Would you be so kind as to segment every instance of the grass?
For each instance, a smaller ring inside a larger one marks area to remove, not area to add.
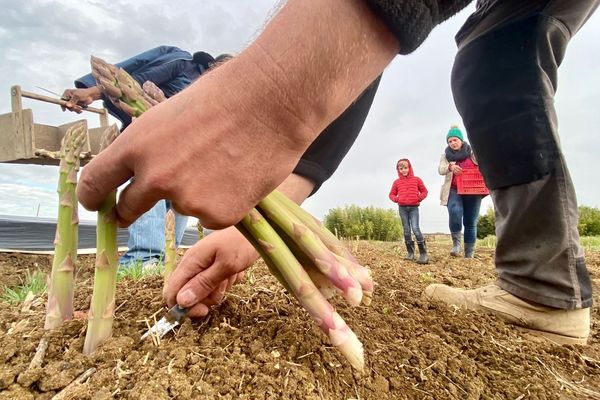
[[[21,284],[15,288],[11,288],[5,287],[3,295],[0,297],[0,301],[5,303],[16,304],[23,302],[30,291],[36,296],[46,293],[47,288],[46,283],[46,278],[45,274],[38,270],[33,272],[26,270],[25,279],[20,278]]]
[[[432,273],[428,271],[429,272],[425,272],[420,275],[419,278],[423,283],[431,283],[435,281],[435,278]]]
[[[580,243],[582,247],[586,250],[600,251],[600,236],[585,236],[580,238]],[[490,248],[496,248],[496,236],[488,236],[483,239],[477,240],[477,247]]]
[[[162,275],[165,266],[161,263],[157,264],[157,268],[144,268],[142,261],[134,261],[126,268],[122,266],[119,267],[117,273],[117,282],[127,278],[137,280],[147,276]]]
[[[600,250],[600,236],[583,236],[585,237],[581,237],[580,242],[582,247],[586,250],[596,250],[596,251]]]

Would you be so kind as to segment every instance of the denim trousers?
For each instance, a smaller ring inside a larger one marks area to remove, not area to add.
[[[481,201],[482,197],[477,195],[462,195],[458,194],[456,188],[451,188],[450,191],[447,206],[449,217],[449,226],[451,233],[460,233],[464,224],[464,243],[472,244],[476,242],[477,232],[477,223],[480,210]]]
[[[128,250],[120,259],[120,264],[125,265],[135,262],[147,263],[159,261],[163,260],[165,249],[165,220],[167,211],[170,207],[167,201],[161,200],[152,208],[137,219],[128,229],[129,234],[128,243]],[[179,246],[185,231],[188,217],[175,212],[176,224],[175,232],[176,238],[176,245]]]
[[[423,237],[419,225],[419,206],[399,206],[399,213],[402,223],[403,228],[404,238],[406,242],[411,241],[411,230],[414,234],[417,242],[423,242]]]

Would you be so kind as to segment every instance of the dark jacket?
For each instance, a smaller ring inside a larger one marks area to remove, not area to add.
[[[407,176],[404,176],[398,171],[399,178],[394,181],[388,197],[400,206],[419,206],[421,201],[427,197],[428,192],[422,180],[418,177],[414,176],[412,165],[408,159],[402,159],[397,162],[404,161],[408,162],[409,170]]]

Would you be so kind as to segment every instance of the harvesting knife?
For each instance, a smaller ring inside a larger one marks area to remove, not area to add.
[[[165,316],[161,319],[145,333],[141,336],[141,340],[145,339],[149,336],[161,338],[167,333],[182,323],[186,316],[189,310],[178,305],[176,305],[169,309]]]

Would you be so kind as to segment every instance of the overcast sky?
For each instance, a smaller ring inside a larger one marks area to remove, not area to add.
[[[92,54],[111,62],[117,62],[157,45],[174,45],[189,51],[205,50],[215,55],[225,52],[238,53],[256,36],[278,2],[269,0],[237,1],[147,1],[113,0],[109,2],[97,0],[0,0],[0,114],[10,113],[10,86],[18,84],[24,90],[45,94],[38,86],[60,93],[73,85],[73,80],[89,72],[89,58]],[[334,176],[304,206],[320,219],[332,208],[352,204],[396,209],[387,196],[392,183],[396,177],[395,164],[399,158],[408,157],[431,193],[420,208],[422,230],[426,232],[448,232],[446,208],[439,205],[439,192],[443,178],[437,174],[437,164],[445,146],[445,135],[451,124],[463,125],[452,101],[449,81],[451,66],[456,51],[453,36],[472,10],[472,6],[435,29],[425,43],[412,56],[398,56],[386,70],[372,108],[359,139]],[[579,204],[600,207],[596,157],[600,156],[600,16],[597,12],[572,41],[560,71],[557,105],[562,143],[576,187]],[[57,167],[0,164],[0,214],[36,216],[55,217],[57,212],[56,188]],[[57,125],[82,118],[76,114],[62,112],[58,107],[24,98],[24,107],[33,109],[35,123]],[[96,115],[90,113],[89,126],[98,126]],[[82,219],[95,219],[94,214],[81,210]],[[486,198],[481,212],[492,204]]]

